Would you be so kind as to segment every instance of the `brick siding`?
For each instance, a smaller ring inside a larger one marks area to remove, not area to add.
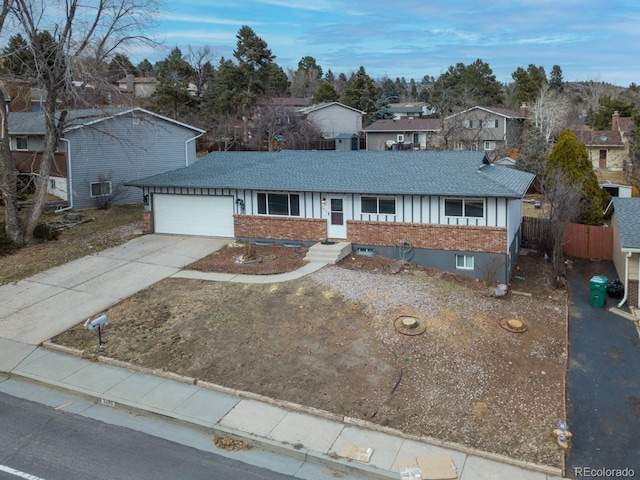
[[[640,306],[638,295],[638,280],[628,280],[628,294],[627,301],[628,305],[634,306],[636,307]]]
[[[346,226],[350,243],[365,245],[394,246],[399,242],[406,240],[411,242],[414,248],[420,248],[442,250],[455,250],[475,252],[504,254],[507,250],[507,228],[493,227],[459,226],[422,224],[358,221],[348,221]]]
[[[316,242],[325,237],[326,237],[327,223],[326,219],[315,219],[286,217],[239,215],[234,215],[235,237],[267,239],[299,241],[309,241]]]
[[[144,233],[151,233],[153,232],[152,225],[152,217],[151,212],[152,211],[144,209],[142,213],[143,227],[143,229],[142,227]]]

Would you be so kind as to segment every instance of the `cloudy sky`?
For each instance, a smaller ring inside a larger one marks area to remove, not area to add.
[[[510,82],[513,70],[533,64],[544,67],[548,75],[555,64],[560,65],[565,80],[597,80],[627,87],[632,81],[640,85],[640,2],[636,0],[486,0],[414,0],[394,1],[372,0],[180,0],[168,1],[155,34],[168,50],[178,45],[185,53],[188,47],[211,46],[216,56],[230,58],[236,43],[235,36],[242,25],[248,25],[265,40],[283,69],[294,68],[303,56],[312,55],[325,72],[329,67],[335,74],[355,71],[362,65],[373,78],[400,77],[420,79],[425,75],[437,77],[450,66],[460,62],[468,64],[479,58],[489,64],[499,81]],[[130,55],[135,62],[147,58],[153,62],[165,57],[167,52],[139,51]]]

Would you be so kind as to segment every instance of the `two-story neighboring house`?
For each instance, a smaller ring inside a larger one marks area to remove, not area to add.
[[[69,111],[64,130],[56,151],[49,180],[48,193],[68,202],[68,208],[90,208],[106,204],[134,202],[144,200],[138,189],[124,186],[124,182],[142,176],[160,173],[190,165],[196,160],[195,140],[205,132],[194,127],[140,108],[127,108],[83,109]],[[44,112],[10,112],[8,117],[10,144],[19,172],[25,174],[37,174],[40,167],[45,131]]]
[[[501,108],[475,106],[471,108],[444,118],[442,133],[445,148],[455,150],[482,150],[488,152],[499,150],[504,154],[506,150],[516,146],[522,133],[525,119],[524,112]]]
[[[613,131],[575,130],[573,131],[578,141],[584,144],[588,152],[591,163],[594,170],[622,171],[625,162],[629,160],[629,153],[628,146],[623,142],[622,137],[619,131]]]
[[[341,134],[354,134],[359,135],[363,128],[363,118],[366,112],[359,110],[337,102],[330,102],[326,103],[315,104],[298,110],[298,113],[309,120],[321,130],[324,138],[335,138]]]
[[[156,91],[158,82],[156,77],[137,77],[132,74],[128,74],[123,78],[117,81],[120,92],[131,94],[137,98],[150,98]]]
[[[391,103],[389,106],[389,111],[394,114],[394,119],[410,118],[421,118],[435,112],[424,102],[405,102],[401,103]]]
[[[430,150],[441,148],[441,143],[439,134],[441,130],[441,119],[406,118],[399,119],[380,119],[365,128],[366,146],[366,150]]]
[[[611,130],[594,130],[589,126],[585,124],[574,125],[570,127],[571,132],[575,135],[578,141],[584,144],[588,152],[589,158],[595,171],[626,171],[628,174],[631,167],[628,133],[633,127],[633,123],[630,117],[620,117],[617,111],[612,114]]]

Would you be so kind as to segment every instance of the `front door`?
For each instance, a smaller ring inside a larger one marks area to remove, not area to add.
[[[603,150],[605,149],[599,151],[599,168],[602,169],[606,169],[607,167],[607,150]]]
[[[344,239],[346,238],[346,225],[345,212],[346,202],[344,197],[330,196],[327,201],[328,211],[328,216],[327,237],[331,238]]]

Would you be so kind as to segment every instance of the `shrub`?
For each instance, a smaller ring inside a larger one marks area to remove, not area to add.
[[[60,234],[59,231],[46,224],[41,223],[34,229],[33,236],[38,239],[43,239],[49,241],[53,240],[57,240]]]

